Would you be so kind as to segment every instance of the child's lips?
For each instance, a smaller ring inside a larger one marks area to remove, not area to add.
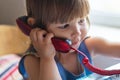
[[[81,43],[81,38],[77,38],[73,40],[72,41],[72,45],[70,46],[74,46],[74,47],[79,45],[80,41]]]
[[[77,45],[79,42],[80,41],[75,41],[77,42],[73,42],[72,45],[73,46]]]

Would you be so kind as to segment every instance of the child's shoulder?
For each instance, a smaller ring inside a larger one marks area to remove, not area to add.
[[[39,62],[40,59],[34,55],[32,54],[27,54],[29,55],[25,55],[24,62],[24,66],[26,71],[28,75],[32,77],[32,75],[36,74],[36,78],[39,74],[39,68],[40,60]],[[34,76],[33,75],[33,77],[34,77]]]
[[[35,55],[31,54],[27,54],[27,56],[26,54],[24,59],[25,63],[27,61],[35,61],[39,59],[39,57],[38,59]]]
[[[91,37],[87,37],[84,39],[84,43],[91,54],[92,51],[91,51],[93,47],[94,43],[94,39]]]
[[[27,54],[29,55],[25,55],[24,61],[25,67],[27,67],[33,65],[37,65],[39,62],[40,58],[39,58],[32,54]]]

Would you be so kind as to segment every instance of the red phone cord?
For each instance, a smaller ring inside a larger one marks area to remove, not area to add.
[[[85,67],[86,67],[93,72],[101,75],[109,75],[107,76],[113,75],[120,74],[120,69],[118,70],[103,70],[96,67],[92,65],[89,61],[89,60],[86,55],[82,52],[71,47],[71,49],[75,50],[77,52],[83,56],[84,56],[83,60],[82,61]]]

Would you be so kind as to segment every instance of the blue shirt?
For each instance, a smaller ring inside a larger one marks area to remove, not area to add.
[[[79,54],[78,53],[78,58],[80,63],[84,69],[84,72],[78,75],[75,75],[70,72],[66,70],[60,62],[56,62],[58,69],[62,78],[62,80],[76,80],[86,76],[90,75],[92,72],[85,67],[82,62],[82,60],[84,57]],[[78,49],[79,50],[83,52],[88,58],[90,62],[91,64],[92,62],[91,56],[88,50],[84,41],[86,41],[84,40],[88,38],[85,38],[81,43]],[[28,77],[28,75],[25,69],[24,64],[24,60],[25,56],[24,55],[19,64],[19,70],[20,72],[24,78],[25,79],[29,78]]]

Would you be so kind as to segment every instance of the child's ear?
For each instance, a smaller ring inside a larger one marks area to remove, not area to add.
[[[28,24],[32,26],[33,24],[34,26],[35,20],[35,19],[31,17],[29,17],[27,21]]]

